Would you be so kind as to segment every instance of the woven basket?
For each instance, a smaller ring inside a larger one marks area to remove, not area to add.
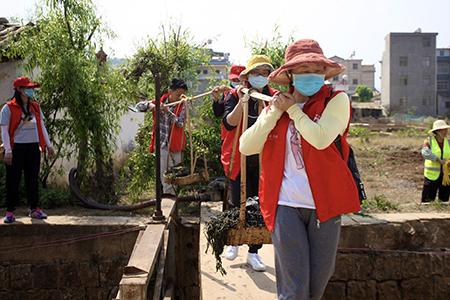
[[[231,245],[256,244],[271,244],[271,234],[266,227],[246,227],[246,201],[247,197],[246,190],[246,162],[245,155],[241,154],[240,163],[241,161],[241,182],[240,205],[239,224],[228,232],[226,244]],[[243,101],[244,104],[243,109],[243,116],[248,116],[248,98],[247,101]],[[248,124],[248,117],[243,117],[242,132],[246,131]],[[232,157],[235,151],[236,143],[234,143]],[[239,130],[239,125],[236,134]]]
[[[252,245],[265,244],[271,244],[271,234],[266,227],[245,227],[232,229],[228,232],[227,240],[226,244],[236,246],[246,244]]]
[[[202,173],[198,173],[190,174],[185,176],[177,177],[168,177],[164,176],[164,181],[169,184],[177,185],[179,186],[188,185],[205,181],[205,174],[203,171]]]

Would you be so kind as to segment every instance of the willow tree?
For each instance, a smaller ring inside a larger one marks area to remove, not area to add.
[[[96,14],[94,5],[91,0],[46,0],[38,9],[36,15],[36,26],[22,33],[17,41],[13,43],[6,54],[12,57],[20,57],[24,59],[24,67],[27,73],[36,75],[34,79],[42,84],[39,95],[49,133],[54,140],[57,155],[52,159],[45,157],[43,170],[41,177],[45,186],[51,169],[57,160],[63,158],[76,158],[79,185],[91,191],[97,191],[96,196],[111,196],[111,185],[103,180],[112,173],[110,160],[114,144],[114,138],[119,128],[119,118],[127,107],[123,100],[129,94],[125,79],[119,72],[97,59],[96,52],[105,37],[111,37],[110,32],[102,25],[101,20]]]

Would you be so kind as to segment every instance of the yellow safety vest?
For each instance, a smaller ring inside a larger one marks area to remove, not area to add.
[[[439,159],[450,160],[450,148],[447,137],[444,139],[443,146],[443,150],[444,152],[442,157],[441,154],[441,149],[435,137],[434,136],[429,138],[430,146],[432,153],[436,155]],[[439,161],[425,160],[424,165],[424,175],[427,179],[432,180],[438,180],[441,170],[441,165]]]

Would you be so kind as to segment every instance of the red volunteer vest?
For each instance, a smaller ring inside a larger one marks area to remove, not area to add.
[[[347,164],[349,152],[349,146],[346,139],[348,132],[348,125],[345,134],[340,137],[344,159],[333,142],[324,150],[318,150],[308,143],[305,139],[301,139],[301,143],[305,168],[309,181],[316,208],[316,213],[320,222],[324,222],[331,218],[342,214],[360,211],[360,206],[357,188]],[[266,140],[262,153],[262,167],[259,186],[259,194],[261,211],[268,229],[273,231],[284,170],[286,142],[286,136],[290,119],[288,114],[284,113]],[[305,105],[303,109],[310,119],[316,121],[321,117],[326,105],[326,100],[330,95],[332,91],[331,87],[324,85],[319,92],[312,97]]]
[[[10,110],[11,114],[9,126],[9,130],[10,142],[12,149],[14,145],[14,134],[16,130],[20,124],[22,117],[22,110],[19,104],[17,103],[15,97],[13,99],[7,102],[7,104]],[[30,109],[34,115],[36,120],[36,124],[38,132],[39,144],[41,151],[45,151],[46,145],[43,133],[41,119],[41,110],[39,105],[37,101],[32,100],[30,103]]]
[[[183,127],[178,127],[174,123],[169,134],[169,152],[180,152],[184,150],[186,143],[186,136]],[[152,112],[153,118],[152,135],[149,150],[152,154],[155,150],[155,139],[156,127],[155,123],[156,117],[156,112],[154,111]],[[180,116],[184,106],[184,103],[181,103],[176,106],[174,113],[177,115],[175,116]],[[163,103],[167,100],[170,94],[166,93],[161,97],[160,102]]]
[[[241,154],[239,150],[239,138],[242,133],[242,127],[240,128],[240,132],[238,132],[238,139],[235,152],[233,158],[233,162],[232,169],[230,175],[230,166],[233,146],[233,142],[236,134],[237,127],[229,131],[223,127],[224,130],[223,141],[221,149],[221,160],[224,170],[225,176],[229,177],[230,179],[235,180],[238,175],[239,175],[240,171],[240,158]],[[278,92],[278,91],[269,87],[269,93],[271,97]],[[229,92],[235,97],[238,98],[237,91],[234,89]]]

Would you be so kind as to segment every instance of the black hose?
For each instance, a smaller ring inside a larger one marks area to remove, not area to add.
[[[72,168],[69,173],[69,184],[70,190],[74,197],[78,200],[85,206],[89,208],[99,209],[104,210],[127,211],[133,211],[156,205],[156,199],[152,199],[139,203],[131,205],[113,205],[100,203],[89,197],[84,196],[81,192],[79,188],[76,180],[77,174],[77,168]]]

